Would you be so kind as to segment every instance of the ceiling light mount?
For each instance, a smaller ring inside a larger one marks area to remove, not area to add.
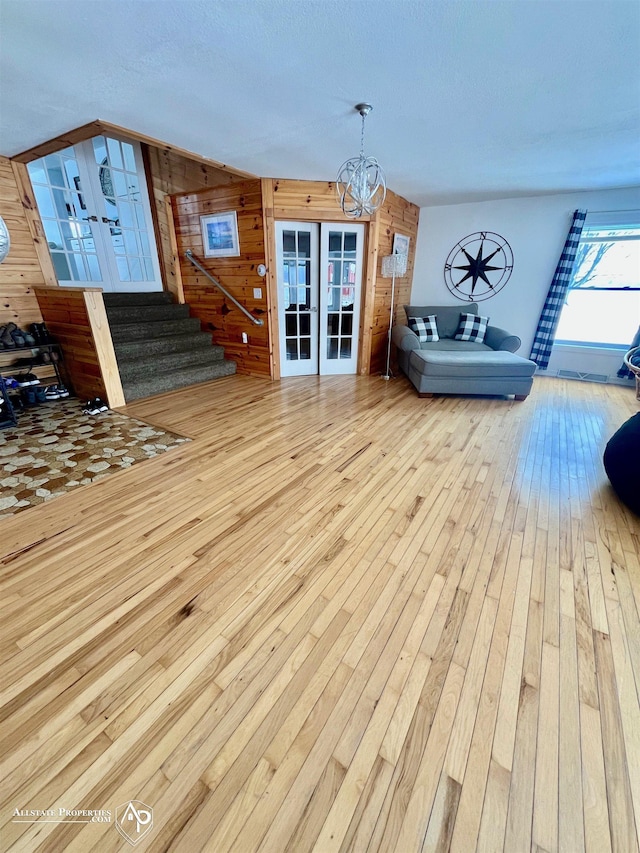
[[[386,196],[386,181],[384,173],[377,160],[372,157],[364,157],[364,127],[366,118],[373,108],[371,104],[365,103],[358,103],[354,108],[360,115],[362,120],[360,153],[357,157],[349,159],[343,163],[338,172],[336,186],[340,205],[345,216],[356,219],[366,215],[372,215],[382,204]]]
[[[365,103],[362,103],[355,105],[355,108],[363,118],[366,118],[373,108],[371,104]]]

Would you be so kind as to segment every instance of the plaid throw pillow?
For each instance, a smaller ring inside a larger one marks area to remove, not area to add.
[[[412,317],[408,318],[409,326],[418,337],[420,342],[432,342],[439,341],[439,337],[436,320],[436,315],[430,315],[424,318],[418,317]]]
[[[461,341],[471,341],[479,343],[483,343],[490,318],[469,313],[461,312],[459,326],[454,338]]]

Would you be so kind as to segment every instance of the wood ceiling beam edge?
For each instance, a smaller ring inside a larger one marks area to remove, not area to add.
[[[187,150],[123,127],[100,120],[95,120],[37,145],[10,158],[14,161],[27,164],[32,161],[104,133],[119,135],[138,142],[153,146],[167,152],[172,152],[189,159],[230,173],[240,177],[255,179],[260,176],[230,166]]]

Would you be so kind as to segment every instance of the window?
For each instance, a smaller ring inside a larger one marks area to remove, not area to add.
[[[583,229],[574,267],[573,277],[557,330],[556,343],[576,343],[627,349],[640,324],[640,211],[615,212],[588,214]]]
[[[99,136],[30,163],[28,169],[42,222],[58,281],[65,285],[98,285],[107,290],[145,290],[162,288],[148,195],[139,145],[107,136]]]

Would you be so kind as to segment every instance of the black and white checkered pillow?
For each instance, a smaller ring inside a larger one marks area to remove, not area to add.
[[[420,342],[432,342],[439,341],[439,337],[436,320],[436,315],[430,315],[426,317],[408,317],[409,326],[418,337]]]
[[[455,340],[466,341],[471,341],[479,343],[483,343],[490,318],[470,313],[461,312],[459,326],[454,338]]]

